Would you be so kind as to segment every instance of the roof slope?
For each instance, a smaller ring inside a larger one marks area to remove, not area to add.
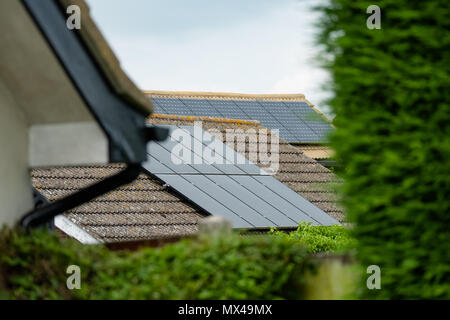
[[[279,169],[275,176],[280,181],[312,203],[340,222],[344,222],[344,214],[342,209],[337,203],[337,196],[333,187],[342,182],[336,175],[315,160],[309,157],[296,147],[291,145],[282,139],[279,140]],[[252,121],[225,119],[202,117],[184,117],[169,115],[154,114],[149,118],[148,122],[154,124],[162,124],[193,125],[194,121],[202,121],[203,128],[209,131],[215,136],[226,143],[236,151],[239,151],[235,143],[226,140],[225,130],[230,129],[265,129],[256,121]],[[250,159],[254,158],[248,151],[250,150],[248,141],[246,141],[246,149],[245,156]],[[257,160],[256,164],[262,168],[267,168],[264,164]],[[212,131],[220,130],[221,134],[217,135]]]
[[[301,94],[249,94],[202,92],[178,92],[156,91],[144,91],[153,103],[155,113],[179,115],[202,116],[248,120],[258,120],[264,126],[270,129],[279,129],[281,137],[292,143],[321,143],[326,142],[328,133],[333,130],[333,126],[324,115]]]
[[[157,180],[145,174],[141,174],[133,183],[123,186],[105,195],[66,212],[65,216],[71,221],[97,239],[103,242],[114,242],[157,239],[187,236],[197,233],[197,220],[204,217],[199,211],[177,196],[173,194]],[[103,166],[50,168],[46,169],[35,169],[31,171],[32,184],[38,191],[50,201],[54,201],[62,197],[75,192],[93,183],[101,180],[123,169],[124,165],[118,164]]]

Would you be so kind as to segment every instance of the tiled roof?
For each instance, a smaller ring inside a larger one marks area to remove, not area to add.
[[[275,177],[279,180],[337,220],[341,222],[344,221],[344,214],[342,208],[336,203],[337,197],[333,187],[342,182],[331,171],[295,147],[280,138],[279,153],[280,167]],[[150,117],[148,122],[154,124],[183,125],[191,125],[196,121],[202,121],[203,128],[207,130],[216,129],[220,130],[222,135],[213,134],[227,144],[225,132],[226,129],[247,129],[254,128],[264,129],[257,121],[245,122],[238,120],[198,117],[185,117],[171,116],[155,114]],[[228,145],[238,151],[236,145],[232,143]],[[261,162],[255,163],[262,168],[266,167]],[[244,155],[248,158],[251,157],[247,151]],[[248,140],[246,146],[246,150],[249,150]]]
[[[142,173],[133,183],[123,186],[96,199],[66,212],[65,216],[73,223],[100,241],[107,242],[136,241],[188,236],[196,234],[198,220],[205,216],[201,211],[167,188],[157,179]],[[332,172],[304,154],[297,148],[280,139],[279,153],[280,167],[275,177],[302,196],[340,222],[344,221],[343,211],[336,203],[337,198],[331,186],[341,183]],[[51,202],[116,173],[125,167],[120,164],[111,164],[104,166],[69,167],[42,169],[34,169],[31,173],[33,186]],[[193,125],[194,121],[201,121],[205,130],[219,130],[222,134],[227,129],[237,129],[262,128],[257,121],[247,121],[215,118],[170,116],[155,114],[148,119],[149,124]],[[261,168],[265,167],[262,163],[256,162]],[[227,143],[225,134],[221,139]],[[251,156],[246,152],[246,157]],[[235,145],[229,145],[236,149]],[[247,151],[249,146],[247,141]]]
[[[64,216],[97,239],[104,242],[114,242],[140,240],[147,240],[186,236],[197,233],[197,221],[204,216],[196,209],[178,196],[173,194],[157,180],[145,174],[141,174],[133,183],[123,186],[96,199],[66,212]],[[38,169],[33,169],[31,173],[33,186],[49,200],[53,201],[103,179],[123,169],[124,165],[116,164],[114,165],[81,167]]]
[[[328,159],[334,156],[334,150],[327,146],[319,145],[298,145],[297,147],[306,155],[309,157],[317,160]]]

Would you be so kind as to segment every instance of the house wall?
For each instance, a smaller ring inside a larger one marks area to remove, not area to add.
[[[12,225],[18,221],[26,212],[33,208],[33,202],[31,186],[28,168],[28,128],[25,116],[17,106],[12,96],[6,88],[0,78],[0,206],[0,225]]]

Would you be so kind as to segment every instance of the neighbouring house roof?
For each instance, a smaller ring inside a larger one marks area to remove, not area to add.
[[[327,146],[321,145],[299,145],[295,146],[297,147],[307,156],[313,159],[318,160],[328,159],[334,156],[334,150]]]
[[[111,242],[134,241],[182,237],[196,234],[198,222],[206,213],[152,176],[143,173],[132,183],[66,212],[64,216],[72,223],[100,241],[107,243]],[[280,169],[274,177],[338,221],[344,222],[343,211],[336,202],[337,198],[332,188],[341,182],[333,173],[286,142],[281,140],[279,149]],[[48,200],[53,201],[113,174],[124,168],[120,163],[101,166],[71,167],[40,169],[34,169],[31,174],[33,184]],[[169,125],[193,125],[195,121],[202,121],[203,128],[211,132],[215,130],[221,132],[227,129],[237,129],[262,128],[257,121],[252,121],[186,116],[171,116],[155,114],[148,119],[148,124]],[[257,165],[264,169],[264,164],[258,162]],[[225,144],[227,135],[223,135]],[[245,152],[246,157],[250,157],[249,153]]]
[[[260,121],[262,126],[272,129],[279,129],[280,137],[291,143],[325,143],[328,134],[333,128],[331,122],[302,94],[249,94],[205,92],[181,92],[159,91],[143,91],[153,102],[155,113],[166,114],[213,117]]]

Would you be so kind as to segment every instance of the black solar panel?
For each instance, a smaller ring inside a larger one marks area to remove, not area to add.
[[[234,119],[247,120],[251,120],[251,117],[242,110],[235,102],[228,100],[208,100],[208,101],[219,114],[219,111],[221,115],[226,118]]]
[[[188,114],[191,115],[198,116],[219,117],[223,117],[221,113],[212,106],[207,100],[203,99],[180,99],[184,105],[186,105],[189,110],[192,110],[192,114]]]
[[[159,103],[158,104],[156,100],[154,100],[152,101],[154,109],[153,112],[156,113],[163,114],[167,114],[167,112]]]
[[[320,115],[315,112],[306,102],[282,102],[306,125],[304,126],[310,130],[307,131],[312,132],[311,137],[310,135],[311,142],[322,142],[326,141],[326,138],[332,130],[331,125],[322,119]]]
[[[198,127],[188,126],[167,126],[170,130],[170,138],[163,142],[150,142],[148,146],[149,159],[142,167],[166,183],[210,214],[222,216],[230,221],[235,228],[295,227],[302,221],[310,222],[314,225],[324,225],[339,224],[337,221],[249,161],[219,140],[214,141],[216,146],[221,146],[222,150],[216,159],[223,159],[218,163],[204,158],[205,150],[211,148],[209,143],[215,138]],[[227,153],[233,153],[232,159],[246,160],[242,164],[226,163]],[[208,142],[202,141],[205,138]]]
[[[155,112],[160,113],[179,115],[202,116],[248,120],[256,120],[260,121],[261,125],[271,130],[278,129],[280,137],[290,142],[314,143],[326,141],[327,135],[332,131],[332,127],[305,102],[297,101],[272,101],[217,99],[165,98],[151,98],[155,104]]]

